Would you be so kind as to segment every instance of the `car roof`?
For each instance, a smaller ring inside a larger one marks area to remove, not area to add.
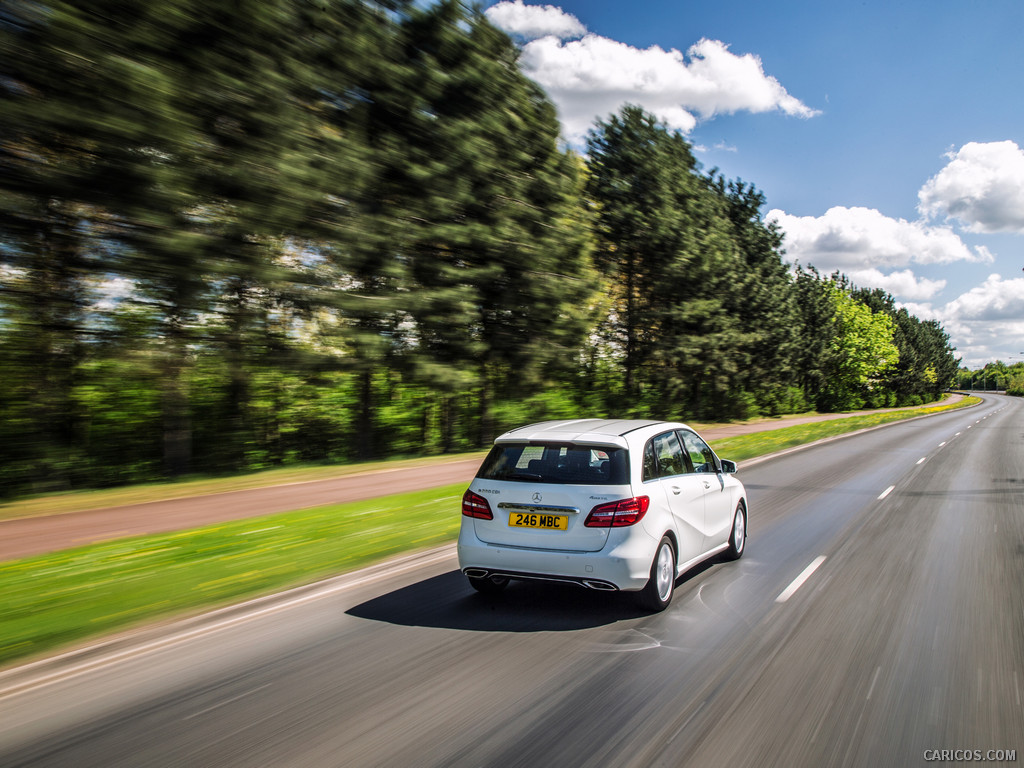
[[[523,442],[578,443],[604,445],[618,445],[626,448],[625,435],[648,427],[663,425],[668,426],[686,426],[675,422],[658,420],[595,419],[566,420],[548,421],[528,425],[508,431],[496,439],[494,443]]]

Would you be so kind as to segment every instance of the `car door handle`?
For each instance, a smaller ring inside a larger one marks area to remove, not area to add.
[[[672,489],[673,494],[678,495],[681,493],[681,489],[677,486],[671,486],[671,491]]]

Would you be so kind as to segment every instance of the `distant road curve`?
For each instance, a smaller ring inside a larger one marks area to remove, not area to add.
[[[0,521],[0,561],[21,558],[124,537],[171,532],[216,523],[325,505],[364,500],[385,495],[435,488],[471,480],[480,461],[463,459],[426,466],[375,470],[336,478],[272,486],[45,516],[26,517]],[[712,440],[818,421],[834,420],[876,411],[789,417],[765,422],[709,426],[699,430],[707,439]],[[953,403],[963,397],[955,394],[947,403]]]

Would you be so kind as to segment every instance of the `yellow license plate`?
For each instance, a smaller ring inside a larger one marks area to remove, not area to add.
[[[509,517],[509,526],[535,529],[567,531],[568,526],[568,517],[564,515],[555,515],[543,513],[518,513],[512,512]]]

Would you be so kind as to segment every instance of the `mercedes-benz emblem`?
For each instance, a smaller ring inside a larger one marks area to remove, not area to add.
[[[536,503],[538,503],[542,501],[542,496],[539,492],[535,492],[532,496],[532,501]]]

